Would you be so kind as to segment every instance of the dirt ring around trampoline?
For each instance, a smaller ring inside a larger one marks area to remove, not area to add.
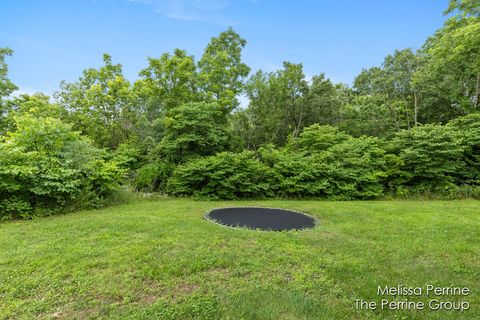
[[[267,231],[300,230],[314,228],[317,224],[317,220],[313,217],[305,213],[287,209],[258,207],[229,207],[225,208],[218,208],[210,210],[204,214],[204,218],[209,221],[225,226],[236,228],[249,229]]]

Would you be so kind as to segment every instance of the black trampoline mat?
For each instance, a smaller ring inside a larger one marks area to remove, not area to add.
[[[253,229],[257,229],[274,231],[289,230],[295,230],[309,228],[313,228],[315,225],[315,219],[302,213],[283,209],[251,207],[234,207],[232,208],[225,208],[215,209],[209,212],[206,216],[206,218],[221,224],[233,227],[243,227]]]

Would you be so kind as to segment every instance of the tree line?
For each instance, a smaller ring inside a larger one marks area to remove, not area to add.
[[[322,73],[307,80],[301,63],[284,62],[282,69],[272,72],[252,71],[241,57],[247,41],[230,28],[211,39],[199,60],[180,49],[150,59],[133,84],[124,77],[121,64],[114,63],[110,55],[104,54],[102,67],[86,69],[76,82],[62,82],[52,98],[42,94],[11,96],[17,88],[9,79],[6,58],[14,53],[9,47],[0,50],[0,217],[45,215],[71,208],[101,205],[123,183],[144,191],[158,191],[170,194],[214,198],[260,197],[268,196],[329,198],[334,199],[366,199],[389,195],[395,196],[422,193],[431,193],[453,197],[457,195],[478,196],[480,180],[480,4],[474,0],[452,0],[445,12],[449,17],[441,28],[428,38],[419,50],[397,50],[386,57],[381,65],[362,70],[355,78],[352,86],[334,83]],[[242,108],[238,100],[243,94],[249,104]]]

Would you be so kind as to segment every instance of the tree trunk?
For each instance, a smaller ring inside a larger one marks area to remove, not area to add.
[[[418,93],[416,92],[414,92],[414,126],[416,127],[418,124],[418,108],[419,98],[420,98]]]
[[[301,108],[298,122],[296,125],[295,130],[294,128],[293,138],[297,138],[299,134],[301,126],[302,118],[303,114],[303,110]]]
[[[397,115],[396,111],[387,103],[387,108],[389,111],[392,118],[394,122],[395,127],[395,131],[399,131],[399,126],[398,122]]]
[[[476,110],[479,104],[480,94],[480,73],[477,77],[476,86],[476,91],[474,101],[474,110]]]

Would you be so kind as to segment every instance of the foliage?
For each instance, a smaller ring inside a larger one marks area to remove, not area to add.
[[[383,97],[376,95],[360,95],[352,98],[349,103],[343,106],[340,111],[340,118],[342,119],[338,126],[342,130],[353,136],[357,137],[362,135],[379,136],[389,136],[395,132],[395,127],[394,120],[391,116],[389,108],[385,105]]]
[[[0,49],[0,174],[3,215],[44,215],[55,206],[61,211],[70,204],[96,204],[120,183],[142,191],[156,191],[210,198],[231,198],[268,196],[340,199],[370,199],[386,195],[432,197],[477,196],[480,184],[480,101],[480,21],[478,0],[451,0],[445,14],[449,15],[442,27],[417,51],[410,49],[397,50],[386,56],[381,65],[362,70],[355,79],[352,87],[331,81],[322,73],[306,78],[302,64],[285,61],[281,69],[270,72],[259,70],[249,77],[250,68],[241,60],[246,41],[231,28],[212,38],[199,60],[180,48],[150,59],[133,85],[124,77],[121,64],[114,64],[108,53],[103,56],[103,67],[86,69],[78,80],[72,83],[63,82],[53,101],[41,93],[11,97],[16,87],[8,78],[8,68],[5,60],[13,51],[7,48]],[[249,103],[245,108],[238,108],[240,97]]]
[[[13,50],[9,48],[0,48],[0,98],[8,97],[11,93],[17,89],[17,88],[8,78],[8,66],[5,61],[6,56],[10,56],[13,54]]]
[[[148,191],[166,191],[167,182],[173,172],[175,168],[175,164],[170,162],[161,160],[156,161],[147,163],[138,169],[137,174],[133,182],[134,186],[139,190]]]
[[[6,101],[6,105],[3,123],[3,127],[5,131],[15,131],[15,116],[29,115],[40,118],[42,117],[65,118],[67,114],[66,111],[57,104],[50,102],[50,97],[41,93],[37,93],[30,95],[26,94],[22,94]]]
[[[340,131],[336,128],[331,126],[321,126],[317,124],[313,124],[312,126],[306,127],[297,139],[292,140],[288,148],[296,150],[305,153],[317,153],[328,149],[333,146],[342,142],[348,139],[349,135],[344,133]]]
[[[386,57],[381,67],[373,67],[367,70],[363,70],[354,80],[354,87],[360,96],[373,96],[380,100],[378,104],[383,106],[387,112],[385,117],[390,124],[392,131],[397,131],[404,128],[408,128],[417,124],[418,103],[420,94],[417,89],[413,84],[413,78],[415,73],[419,66],[419,59],[411,49],[395,50],[394,54]]]
[[[305,113],[301,122],[301,126],[308,126],[315,123],[335,126],[339,125],[341,118],[340,111],[343,106],[351,99],[352,91],[346,84],[335,84],[322,73],[317,76],[313,76],[307,93],[304,98]]]
[[[322,135],[326,138],[322,142],[328,141],[327,143],[319,144],[307,152],[277,152],[276,157],[273,161],[273,166],[277,179],[277,185],[275,189],[279,195],[299,197],[320,197],[334,199],[365,199],[377,197],[384,193],[384,182],[387,175],[385,152],[381,141],[375,138],[368,137],[352,138],[342,134],[332,135],[332,130],[327,126],[324,130],[330,129],[329,135]],[[315,125],[312,129],[319,129]],[[333,143],[337,139],[338,143]]]
[[[167,189],[172,195],[192,195],[199,198],[220,199],[235,199],[243,197],[260,197],[271,195],[270,184],[271,174],[271,170],[259,161],[251,151],[244,151],[240,153],[224,152],[217,155],[193,160],[177,167],[168,182]]]
[[[295,197],[299,198],[306,197],[325,197],[330,191],[330,180],[329,174],[331,167],[329,163],[325,163],[323,154],[317,154],[313,156],[305,156],[301,154],[291,152],[261,149],[262,157],[271,163],[275,179],[273,184],[273,188],[277,195],[285,197]],[[268,154],[267,151],[274,152]]]
[[[231,135],[228,127],[221,107],[215,103],[194,102],[182,105],[169,111],[164,120],[164,136],[157,148],[157,153],[164,159],[174,162],[181,162],[189,158],[196,156],[204,156],[213,155],[217,152],[223,151],[228,149],[231,139]]]
[[[207,46],[198,64],[199,72],[199,77],[202,91],[207,97],[215,100],[218,105],[222,107],[225,114],[229,113],[238,106],[237,96],[243,92],[244,82],[244,78],[249,74],[250,69],[241,59],[241,52],[247,42],[231,28],[220,33],[218,37],[214,37]]]
[[[449,5],[445,13],[446,14],[452,13],[456,10],[457,10],[461,13],[459,14],[465,15],[480,16],[480,5],[478,1],[476,0],[450,0]]]
[[[308,90],[308,86],[303,73],[303,66],[300,64],[295,64],[288,62],[283,62],[284,69],[273,73],[266,73],[259,71],[250,78],[246,86],[246,92],[249,99],[249,107],[244,111],[237,112],[236,130],[241,136],[247,148],[257,148],[263,144],[272,143],[278,146],[283,146],[286,142],[289,135],[298,136],[304,124],[303,120],[305,116],[303,96]]]
[[[173,55],[166,53],[159,58],[148,58],[148,67],[140,71],[140,79],[135,82],[134,90],[139,99],[138,101],[143,108],[147,120],[153,124],[156,121],[160,121],[164,114],[169,110],[182,104],[199,100],[199,94],[198,74],[195,62],[193,56],[189,56],[185,50],[175,49]]]
[[[71,130],[71,126],[63,123],[59,120],[51,117],[35,118],[29,114],[15,117],[17,131],[8,133],[0,144],[0,152],[2,156],[0,160],[0,218],[5,219],[15,216],[27,218],[55,213],[76,202],[76,206],[85,206],[98,205],[100,201],[119,185],[122,173],[114,162],[105,161],[101,152],[95,148],[84,138],[77,133]]]
[[[455,130],[456,134],[460,140],[460,143],[463,149],[463,154],[462,158],[465,162],[467,170],[458,171],[456,175],[459,179],[458,184],[465,185],[480,185],[480,113],[476,113],[455,119],[449,122],[448,126]]]
[[[396,135],[391,144],[392,152],[398,155],[402,162],[400,170],[402,171],[402,177],[394,183],[398,188],[411,188],[415,191],[439,191],[455,186],[455,175],[459,172],[463,172],[466,168],[463,159],[463,150],[461,141],[450,127],[435,125],[426,125],[419,127],[402,131]]]
[[[377,197],[383,194],[387,172],[385,151],[380,140],[366,137],[355,139],[337,131],[333,127],[313,125],[305,130],[298,140],[280,151],[272,146],[263,147],[259,151],[259,159],[253,152],[229,153],[222,153],[206,158],[198,158],[176,168],[166,188],[172,195],[193,195],[199,197],[229,199],[241,197],[272,195],[292,197],[322,197],[338,199],[360,199]]]
[[[74,129],[91,138],[97,146],[114,149],[120,144],[136,134],[137,126],[140,121],[138,117],[138,111],[134,103],[136,100],[130,84],[122,74],[122,66],[118,64],[112,64],[111,57],[105,53],[103,57],[104,65],[98,70],[92,68],[85,70],[77,82],[73,83],[62,82],[60,91],[55,95],[60,105],[69,112],[68,122],[72,123]]]
[[[424,61],[424,65],[415,76],[415,81],[422,84],[428,104],[426,109],[429,122],[437,121],[446,122],[459,116],[478,111],[480,107],[480,20],[478,14],[478,1],[463,1],[451,1],[449,11],[459,8],[461,13],[447,20],[442,28],[426,41],[421,51]],[[477,10],[477,15],[465,14]]]
[[[5,61],[5,58],[12,55],[14,51],[9,48],[0,48],[0,135],[6,131],[5,125],[5,121],[4,116],[5,118],[7,112],[6,105],[6,101],[3,100],[14,92],[17,88],[8,78],[8,66]]]

